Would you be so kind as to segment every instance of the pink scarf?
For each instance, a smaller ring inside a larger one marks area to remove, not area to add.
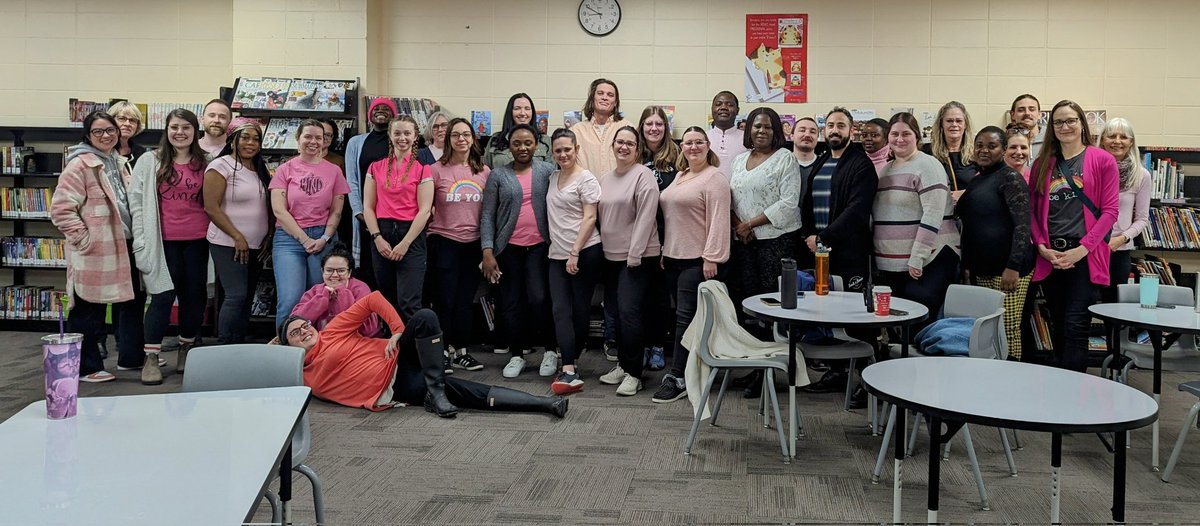
[[[881,170],[883,166],[888,163],[890,154],[891,154],[890,145],[885,145],[874,153],[867,153],[868,156],[874,164],[877,174]]]

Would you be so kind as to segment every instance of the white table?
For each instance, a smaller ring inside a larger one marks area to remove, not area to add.
[[[902,355],[907,357],[910,326],[928,317],[928,309],[920,303],[892,296],[891,309],[906,311],[904,315],[877,316],[867,311],[862,293],[854,292],[831,291],[828,295],[821,296],[809,291],[802,297],[797,298],[797,309],[768,306],[762,299],[780,300],[780,294],[776,292],[757,295],[744,299],[742,305],[744,312],[759,319],[785,324],[788,328],[789,352],[789,458],[795,458],[797,429],[796,392],[795,378],[798,370],[796,347],[802,329],[817,327],[842,328],[876,328],[902,326]]]
[[[1052,454],[1051,523],[1059,523],[1059,490],[1062,433],[1114,432],[1117,442],[1115,454],[1112,516],[1115,522],[1124,522],[1125,468],[1125,431],[1146,426],[1157,419],[1158,404],[1150,397],[1128,386],[1099,377],[1062,369],[1018,362],[960,357],[923,357],[919,359],[896,359],[873,364],[863,371],[863,380],[868,392],[903,409],[897,411],[896,429],[904,430],[904,408],[928,416],[930,435],[928,517],[930,523],[937,523],[940,446],[964,424],[972,424],[1052,433]],[[899,430],[895,435],[895,462],[893,522],[900,522],[900,484],[905,432]]]
[[[283,463],[290,479],[290,436],[307,406],[310,390],[307,386],[264,389],[79,398],[77,417],[64,420],[47,420],[44,401],[34,402],[0,425],[0,522],[27,525],[235,525],[247,522],[264,489]]]
[[[1154,353],[1152,393],[1155,401],[1159,403],[1161,394],[1162,358],[1163,347],[1162,332],[1168,332],[1192,335],[1200,334],[1200,313],[1196,313],[1191,307],[1180,306],[1173,308],[1160,307],[1152,309],[1144,309],[1137,303],[1104,303],[1090,306],[1089,310],[1092,315],[1104,321],[1106,326],[1106,343],[1113,358],[1112,364],[1119,366],[1121,356],[1119,330],[1124,326],[1141,328],[1147,330]],[[1159,472],[1159,424],[1156,420],[1152,427],[1151,470]]]

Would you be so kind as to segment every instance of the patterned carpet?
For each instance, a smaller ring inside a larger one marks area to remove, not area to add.
[[[869,481],[881,438],[870,435],[864,411],[843,412],[838,395],[801,395],[804,435],[792,465],[782,464],[775,429],[763,429],[755,401],[744,400],[739,392],[727,398],[717,427],[702,426],[692,457],[681,453],[692,417],[686,399],[668,405],[649,402],[660,373],[648,374],[647,390],[632,398],[619,397],[596,379],[611,366],[599,352],[588,352],[580,362],[586,390],[572,396],[570,413],[561,421],[548,416],[464,411],[454,420],[440,419],[415,407],[375,413],[314,401],[310,406],[314,447],[307,461],[324,481],[327,512],[331,524],[688,524],[875,523],[891,520],[891,459],[878,486]],[[1024,449],[1015,453],[1020,476],[1010,478],[995,429],[971,427],[992,508],[983,512],[961,440],[955,438],[950,460],[942,463],[941,519],[956,523],[1046,523],[1049,512],[1049,435],[1021,433]],[[1200,519],[1200,436],[1193,437],[1169,485],[1149,471],[1149,428],[1134,433],[1128,462],[1127,519],[1131,522],[1197,523]],[[1064,437],[1062,517],[1067,523],[1102,523],[1110,520],[1112,458],[1094,434]],[[40,351],[37,333],[5,333],[0,363],[0,421],[41,397]],[[1176,392],[1175,385],[1196,376],[1170,373],[1164,376],[1161,461],[1165,465],[1181,421],[1196,398]],[[925,519],[927,441],[925,437],[905,465],[903,509],[907,521]],[[461,377],[547,394],[549,382],[535,372],[540,356],[529,357],[532,367],[516,380],[505,380],[498,373],[509,356],[481,352],[473,354],[488,367],[477,373],[457,372]],[[118,372],[119,381],[81,387],[84,397],[178,391],[182,377],[171,373],[161,387],[140,386],[136,372]],[[298,476],[293,509],[297,525],[315,523],[309,485]],[[1151,374],[1142,370],[1131,374],[1133,385],[1148,392]],[[265,504],[254,517],[258,523],[270,520]]]

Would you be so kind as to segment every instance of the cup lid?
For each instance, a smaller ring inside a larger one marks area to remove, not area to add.
[[[83,338],[83,335],[79,333],[66,333],[62,334],[52,334],[44,336],[42,340],[44,344],[65,344],[81,342]]]
[[[890,293],[891,291],[890,287],[888,286],[874,286],[873,288],[873,292],[878,293]]]

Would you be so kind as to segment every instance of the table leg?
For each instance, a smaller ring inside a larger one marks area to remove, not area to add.
[[[798,423],[797,419],[799,413],[796,409],[796,379],[798,366],[795,329],[793,324],[788,324],[789,360],[788,374],[789,396],[789,458],[794,459],[796,452],[797,431]]]
[[[928,524],[936,524],[939,507],[938,498],[940,477],[941,441],[942,434],[941,430],[942,422],[940,418],[932,416],[929,419],[930,451],[928,473],[927,520]]]
[[[1154,353],[1153,368],[1153,397],[1157,406],[1160,402],[1161,390],[1162,356],[1162,335],[1161,331],[1149,331],[1149,335]],[[1159,422],[1156,418],[1152,425],[1152,443],[1151,462],[1152,472],[1159,472]]]
[[[1119,329],[1114,323],[1105,320],[1104,324],[1106,339],[1106,349],[1110,356],[1109,367],[1102,371],[1105,378],[1108,378],[1110,374],[1115,374],[1115,371],[1120,369],[1119,353],[1117,340]]]
[[[1115,439],[1113,498],[1112,516],[1115,523],[1124,523],[1125,501],[1126,465],[1126,433],[1119,431],[1114,433]]]
[[[292,495],[292,448],[291,439],[289,436],[287,448],[280,462],[280,469],[279,473],[280,481],[279,495],[281,503],[282,517],[282,522],[285,526],[290,520],[290,502]]]
[[[898,524],[902,522],[902,510],[901,489],[902,467],[903,460],[905,453],[905,442],[906,416],[907,410],[894,406],[895,417],[894,452],[894,475],[893,479],[894,483],[893,494],[893,523]]]
[[[910,334],[911,330],[909,325],[903,325],[901,329],[901,358],[908,358],[909,348],[909,344]]]
[[[1060,483],[1061,453],[1062,437],[1061,433],[1052,433],[1052,474],[1051,481],[1052,485],[1051,490],[1051,524],[1060,524]]]

